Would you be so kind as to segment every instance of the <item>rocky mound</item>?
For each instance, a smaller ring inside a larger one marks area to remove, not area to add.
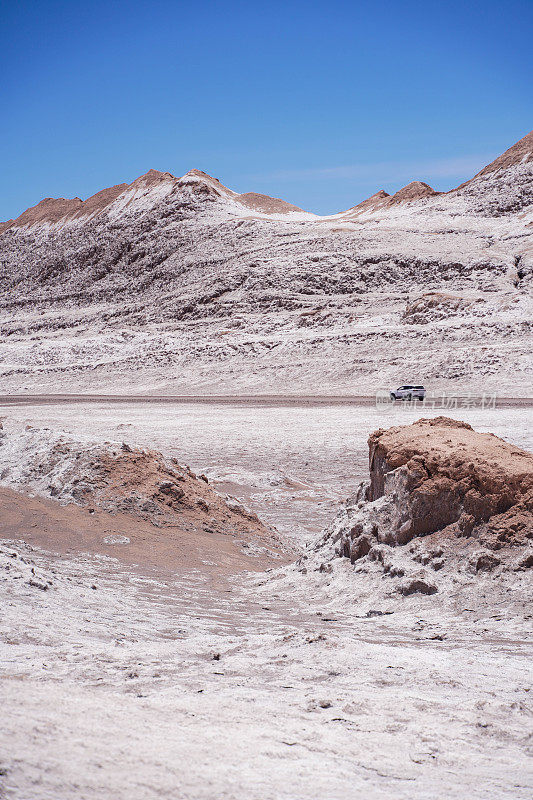
[[[438,590],[438,584],[421,566],[428,567],[454,583],[460,583],[460,574],[522,570],[533,565],[533,455],[490,434],[478,434],[468,424],[444,417],[432,419],[422,419],[412,425],[375,431],[369,438],[370,481],[362,484],[327,530],[316,548],[319,561],[327,552],[327,560],[320,563],[321,571],[330,571],[336,556],[348,558],[359,573],[373,570],[395,580],[393,592],[433,594]]]
[[[387,204],[392,205],[399,203],[409,202],[415,200],[426,197],[432,197],[438,194],[433,188],[426,183],[419,181],[413,181],[398,191],[388,199]]]
[[[375,431],[369,438],[370,484],[367,494],[368,501],[375,501],[386,495],[396,495],[399,513],[390,529],[382,535],[393,543],[404,544],[415,536],[441,531],[448,526],[453,526],[452,532],[459,535],[470,535],[475,527],[488,523],[490,529],[498,530],[505,519],[509,534],[503,541],[523,545],[528,532],[533,535],[532,519],[522,518],[521,514],[533,498],[533,455],[514,446],[491,434],[478,434],[466,423],[443,417],[421,420],[413,425]],[[513,513],[518,514],[517,519],[512,522]],[[495,541],[494,550],[502,546]]]
[[[24,431],[0,431],[0,483],[5,486],[51,498],[63,504],[73,503],[91,510],[98,508],[111,513],[125,513],[159,526],[176,526],[185,531],[203,531],[259,539],[270,544],[278,543],[277,535],[265,527],[255,515],[230,496],[222,497],[210,487],[206,476],[197,476],[187,467],[180,466],[175,459],[168,459],[156,451],[131,447],[125,443],[105,443],[84,442],[53,434],[46,429],[34,429],[28,426]]]

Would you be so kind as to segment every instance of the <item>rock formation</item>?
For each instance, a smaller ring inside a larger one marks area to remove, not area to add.
[[[196,476],[188,467],[180,466],[175,459],[167,459],[157,451],[132,447],[125,443],[79,441],[63,435],[55,435],[46,429],[0,430],[0,456],[2,463],[2,485],[24,492],[31,492],[64,504],[74,503],[89,510],[99,508],[112,513],[123,513],[149,522],[159,527],[176,526],[185,531],[203,531],[243,537],[275,545],[279,543],[277,534],[263,525],[254,513],[230,496],[224,498],[211,488],[205,475]]]
[[[533,455],[491,434],[479,434],[465,423],[444,417],[431,419],[422,419],[411,425],[375,431],[369,438],[369,462],[370,480],[362,484],[325,533],[317,547],[317,558],[342,556],[364,571],[370,563],[378,564],[381,572],[392,578],[406,578],[395,587],[401,594],[424,593],[430,594],[438,590],[435,582],[419,572],[421,564],[444,574],[488,572],[495,570],[521,570],[533,565]]]

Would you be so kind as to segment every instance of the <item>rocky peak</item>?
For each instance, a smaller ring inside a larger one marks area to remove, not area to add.
[[[528,163],[533,161],[533,131],[531,131],[496,159],[480,171],[473,180],[478,177],[494,172],[501,169],[506,169],[515,165]]]
[[[138,185],[151,186],[156,185],[168,181],[176,181],[177,179],[170,172],[162,172],[152,169],[139,177],[130,184],[130,188],[140,186]]]
[[[419,181],[413,181],[391,196],[388,202],[391,204],[406,202],[426,197],[431,197],[440,194],[427,184],[427,183]]]

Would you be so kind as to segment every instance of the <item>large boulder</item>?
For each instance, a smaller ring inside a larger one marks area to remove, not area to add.
[[[422,419],[411,425],[377,430],[369,437],[369,462],[370,480],[361,484],[325,532],[317,548],[322,559],[327,548],[330,553],[349,558],[352,563],[378,564],[388,576],[402,578],[412,567],[429,566],[438,571],[452,559],[457,567],[473,572],[490,572],[508,565],[522,569],[532,565],[533,513],[533,455],[491,434],[477,433],[466,423],[443,417]],[[414,585],[398,587],[405,594],[421,590]],[[430,585],[424,592],[432,593],[434,587]]]
[[[467,423],[444,417],[422,419],[412,425],[376,430],[369,438],[369,457],[370,483],[367,500],[374,501],[385,495],[395,498],[398,512],[393,529],[386,535],[402,545],[414,537],[436,532],[456,522],[461,532],[470,534],[475,527],[492,520],[492,527],[509,527],[519,539],[531,523],[522,513],[531,505],[533,486],[533,455],[491,434],[476,433]]]

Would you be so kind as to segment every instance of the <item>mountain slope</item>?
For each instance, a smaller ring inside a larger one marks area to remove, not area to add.
[[[480,171],[472,180],[499,170],[506,169],[523,164],[529,164],[533,159],[533,131],[531,131],[496,159]]]
[[[179,192],[184,189],[191,189],[197,193],[219,198],[225,200],[235,207],[236,213],[243,213],[248,209],[259,214],[278,215],[297,214],[309,220],[316,217],[282,200],[251,192],[239,194],[225,187],[216,179],[199,170],[193,169],[179,179],[168,173],[152,169],[129,184],[120,184],[100,191],[84,201],[77,197],[72,199],[58,198],[46,198],[35,206],[28,209],[15,219],[0,223],[0,234],[12,228],[29,228],[40,226],[66,225],[75,221],[84,223],[107,212],[112,218],[136,210],[147,210],[163,199]]]
[[[348,211],[331,217],[317,217],[282,201],[251,193],[239,194],[196,169],[179,178],[152,170],[131,183],[102,191],[87,200],[44,201],[8,225],[0,236],[0,372],[5,391],[156,391],[182,393],[294,392],[371,394],[378,387],[423,381],[434,392],[454,389],[531,395],[530,337],[533,212],[531,189],[533,168],[524,139],[513,155],[453,192],[441,195],[418,181],[390,197],[384,191]]]
[[[483,169],[472,179],[456,189],[454,194],[469,199],[471,209],[477,212],[497,216],[511,212],[528,211],[533,203],[533,130]]]

